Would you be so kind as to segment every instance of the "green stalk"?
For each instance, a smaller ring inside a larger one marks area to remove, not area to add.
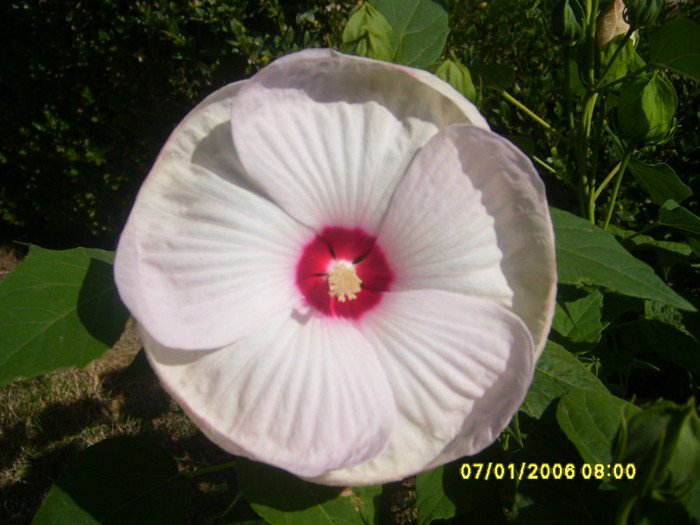
[[[607,230],[612,216],[617,197],[622,179],[634,149],[631,145],[627,150],[624,157],[621,162],[621,165],[616,178],[612,194],[603,228]]]
[[[593,195],[593,201],[597,200],[600,194],[614,176],[618,171],[620,169],[621,163],[618,162],[609,173],[598,188]]]
[[[595,49],[596,43],[595,39],[596,21],[598,13],[599,0],[589,0],[586,4],[586,14],[587,18],[585,48],[583,67],[581,71],[582,79],[587,88],[587,92],[583,102],[583,109],[578,126],[577,140],[575,146],[575,156],[579,173],[578,190],[579,205],[581,210],[581,215],[594,222],[590,205],[590,182],[587,171],[587,166],[591,123],[597,100],[597,93],[592,91],[595,81]]]
[[[627,525],[630,514],[636,502],[637,498],[636,496],[630,496],[625,499],[621,505],[617,517],[616,521],[616,525]]]
[[[599,111],[595,121],[595,134],[593,143],[591,165],[590,178],[588,186],[588,211],[589,215],[588,217],[591,222],[595,222],[595,188],[597,180],[597,174],[600,144],[601,144],[603,132],[604,113],[603,111]]]
[[[503,89],[500,89],[496,91],[505,99],[509,102],[514,105],[534,120],[538,124],[554,134],[561,140],[568,143],[568,139],[562,135],[551,125]]]
[[[572,95],[570,87],[571,83],[571,74],[569,65],[571,52],[569,47],[567,45],[564,49],[565,56],[564,61],[565,92],[566,90],[566,104],[569,126],[572,132],[575,128],[573,110],[573,106]]]
[[[586,217],[593,222],[588,204],[586,203],[590,202],[589,195],[591,192],[589,179],[587,171],[588,147],[593,114],[597,100],[597,94],[588,92],[584,102],[584,106],[579,123],[578,139],[575,145],[575,150],[577,163],[579,174],[579,202],[581,209],[582,216]]]

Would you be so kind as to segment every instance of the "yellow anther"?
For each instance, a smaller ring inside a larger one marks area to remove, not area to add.
[[[329,293],[331,296],[337,298],[340,302],[344,302],[348,299],[352,300],[356,298],[361,289],[362,280],[358,276],[352,263],[345,261],[334,261],[328,273]]]

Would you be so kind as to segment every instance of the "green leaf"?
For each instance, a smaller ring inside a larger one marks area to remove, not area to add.
[[[613,235],[570,213],[554,208],[550,208],[555,230],[558,280],[563,284],[602,286],[611,291],[624,295],[657,300],[685,310],[694,310],[693,306],[675,292],[654,273],[653,269],[626,251],[615,239]]]
[[[508,460],[501,445],[497,442],[476,455],[455,461],[427,472],[419,473],[416,479],[416,505],[418,512],[418,525],[426,525],[437,519],[448,519],[454,516],[460,516],[470,523],[477,520],[481,523],[499,523],[498,519],[502,516],[502,487],[492,472],[488,480],[486,478],[486,466],[504,463]],[[477,480],[477,466],[470,471],[471,477],[464,479],[462,466],[465,462],[474,465],[480,463],[485,465]]]
[[[645,235],[641,235],[631,230],[624,230],[613,226],[609,226],[609,231],[612,231],[619,240],[623,246],[633,253],[643,252],[652,253],[655,257],[654,266],[660,269],[665,277],[667,277],[671,268],[677,264],[688,264],[688,258],[692,251],[689,245],[685,243],[672,241],[657,240],[650,236]]]
[[[700,257],[700,235],[693,234],[689,233],[685,233],[684,235],[687,242],[691,250],[696,256]]]
[[[686,494],[681,499],[681,501],[689,515],[695,519],[696,523],[700,523],[700,480],[698,480]]]
[[[425,67],[438,60],[444,48],[449,31],[447,6],[440,0],[375,0],[373,4],[379,12],[383,14],[393,29],[395,34],[393,45],[395,62],[415,67]]]
[[[665,67],[689,77],[700,82],[700,26],[689,19],[679,18],[667,22],[652,36],[650,44],[650,52],[651,62],[657,65]]]
[[[637,181],[650,195],[653,202],[658,205],[663,205],[667,200],[671,199],[679,203],[684,200],[692,194],[692,190],[682,182],[673,169],[668,165],[664,163],[649,165],[635,159],[631,159],[628,165],[629,170]]]
[[[380,60],[392,61],[393,55],[392,42],[394,38],[394,32],[391,26],[383,16],[369,4],[364,4],[358,11],[351,16],[344,30],[339,51]]]
[[[0,386],[18,377],[31,377],[63,367],[83,366],[100,357],[117,341],[123,330],[129,314],[120,301],[115,286],[112,269],[114,252],[83,248],[61,251],[46,250],[33,245],[28,256],[0,285]]]
[[[382,486],[371,486],[355,488],[343,488],[318,485],[304,481],[282,470],[238,457],[236,469],[238,482],[244,495],[254,510],[272,525],[283,524],[287,525],[326,524],[359,524],[375,523],[375,502],[382,490]]]
[[[103,441],[88,448],[69,465],[49,491],[47,497],[32,521],[33,525],[66,524],[77,525],[98,524],[111,525],[145,523],[182,524],[191,503],[191,488],[188,480],[179,474],[174,460],[166,451],[156,444],[133,437],[120,437]]]
[[[680,205],[675,200],[667,200],[661,207],[659,211],[659,222],[664,225],[673,227],[696,234],[700,234],[700,217],[699,217]]]
[[[520,410],[531,417],[539,418],[552,401],[569,392],[580,389],[608,393],[607,389],[600,380],[573,355],[561,346],[548,341],[544,351],[537,364],[533,381],[531,386]]]
[[[417,498],[416,505],[418,509],[419,517],[418,521],[419,525],[426,525],[434,520],[441,519],[448,519],[456,516],[456,504],[447,496],[443,486],[444,473],[447,466],[441,466],[432,470],[418,474],[416,481],[416,494]]]
[[[636,473],[634,480],[626,480],[620,487],[629,494],[634,494],[642,497],[649,494],[659,501],[674,502],[689,492],[700,478],[700,421],[693,396],[683,406],[670,401],[661,400],[632,416],[624,427],[621,427],[613,453],[616,463],[635,463]]]
[[[622,409],[629,415],[639,412],[639,408],[607,392],[578,389],[570,392],[560,398],[557,407],[556,417],[560,427],[577,449],[585,463],[596,464],[596,463],[609,464],[612,459],[612,448],[615,436],[620,425]]]
[[[617,334],[625,348],[632,348],[637,353],[655,353],[686,370],[694,373],[700,376],[700,343],[694,336],[658,319],[642,319],[630,323],[618,329]]]
[[[603,328],[601,320],[603,301],[603,294],[597,290],[580,298],[568,301],[561,299],[557,299],[555,314],[553,321],[552,328],[563,337],[575,343],[597,343],[600,339]]]
[[[238,492],[233,501],[222,517],[216,521],[216,525],[265,525],[268,523],[261,518],[251,507],[241,492]]]
[[[599,81],[600,84],[610,83],[622,78],[632,71],[639,69],[644,66],[644,62],[636,52],[635,43],[629,38],[625,43],[612,64],[604,76]],[[600,53],[600,60],[601,68],[605,69],[615,53],[621,42],[624,38],[624,33],[614,38]]]

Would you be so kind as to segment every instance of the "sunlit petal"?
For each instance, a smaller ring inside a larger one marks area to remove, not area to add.
[[[279,314],[243,341],[215,351],[205,352],[186,352],[164,347],[144,332],[145,345],[150,361],[164,385],[209,438],[227,451],[279,466],[300,476],[312,477],[333,469],[362,462],[375,456],[383,450],[393,430],[396,418],[394,400],[386,378],[374,351],[361,334],[347,321],[294,312],[292,316]]]
[[[492,132],[468,125],[457,125],[442,130],[417,155],[396,192],[378,234],[378,238],[395,273],[394,289],[441,289],[492,300],[509,308],[524,320],[533,335],[538,351],[542,350],[551,321],[556,280],[553,234],[543,184],[527,157],[510,143]]]
[[[236,341],[277,312],[290,308],[302,299],[294,284],[295,268],[303,244],[313,237],[311,232],[291,219],[273,204],[245,185],[244,175],[231,141],[229,120],[231,99],[242,85],[229,86],[214,94],[193,110],[171,135],[141,190],[120,240],[115,263],[115,276],[121,297],[132,313],[156,339],[166,345],[189,349],[215,348]]]
[[[442,291],[429,290],[391,293],[386,295],[375,316],[363,320],[359,328],[375,349],[393,391],[398,411],[397,425],[387,449],[379,456],[364,464],[330,473],[319,480],[331,484],[359,484],[378,483],[401,478],[426,469],[434,463],[441,464],[458,457],[477,453],[495,440],[521,404],[532,378],[534,363],[534,348],[530,334],[520,319],[505,308],[490,301]]]
[[[330,50],[308,50],[278,60],[250,79],[234,101],[232,117],[233,137],[242,162],[252,179],[277,203],[293,217],[317,231],[328,225],[364,229],[372,233],[383,214],[393,191],[413,156],[439,129],[456,122],[473,122],[482,126],[487,126],[474,107],[443,82],[412,69],[367,59],[342,55]]]

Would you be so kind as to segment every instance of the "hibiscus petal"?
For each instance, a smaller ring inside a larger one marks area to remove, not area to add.
[[[299,476],[314,477],[331,470],[366,461],[382,451],[390,438],[396,419],[396,411],[391,391],[373,349],[359,332],[346,320],[312,315],[305,318],[296,312],[293,316],[279,314],[245,340],[216,351],[194,353],[165,348],[146,333],[142,334],[150,361],[165,387],[210,439],[225,450],[284,468]]]
[[[316,49],[303,51],[280,59],[265,68],[249,80],[234,101],[232,115],[233,138],[247,172],[266,193],[293,217],[317,231],[328,225],[374,231],[397,184],[413,156],[439,129],[456,122],[470,122],[487,127],[475,107],[445,83],[427,73],[368,59],[343,55],[333,51]]]
[[[494,302],[436,290],[420,290],[386,294],[375,315],[364,318],[358,327],[375,349],[391,386],[399,413],[396,427],[388,446],[379,456],[364,464],[330,473],[314,481],[332,484],[367,484],[399,479],[458,457],[477,453],[495,441],[522,402],[532,379],[534,363],[534,346],[528,329],[516,315]]]
[[[246,335],[276,312],[288,310],[302,299],[295,285],[295,269],[302,247],[314,236],[309,230],[299,225],[272,203],[257,194],[247,180],[233,147],[230,131],[230,101],[241,87],[240,83],[225,87],[196,107],[175,130],[161,152],[141,190],[120,240],[115,263],[115,277],[121,297],[132,313],[156,339],[169,346],[186,349],[203,349],[221,347]]]
[[[469,125],[455,125],[442,130],[418,153],[396,192],[377,235],[377,243],[382,247],[395,274],[394,290],[439,289],[485,298],[512,309],[530,329],[539,353],[544,346],[551,323],[556,289],[556,276],[553,231],[547,205],[544,185],[527,157],[510,143],[492,132]]]

